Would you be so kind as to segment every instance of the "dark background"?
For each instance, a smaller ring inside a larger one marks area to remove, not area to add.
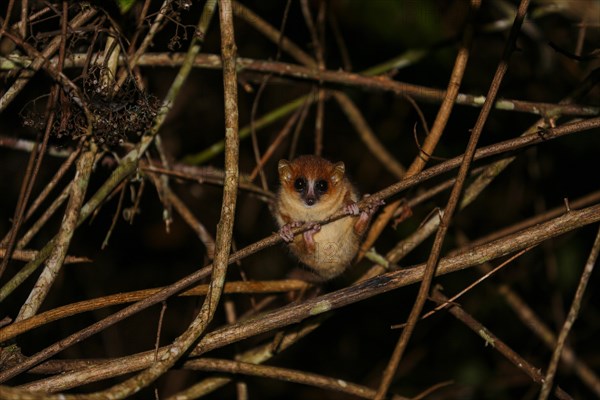
[[[162,219],[163,207],[154,187],[148,181],[133,225],[120,218],[105,250],[100,249],[116,209],[116,198],[105,204],[93,220],[78,228],[68,254],[91,257],[92,263],[64,266],[41,311],[81,300],[115,293],[167,285],[207,264],[204,246],[176,213],[168,234]],[[416,64],[398,70],[392,79],[434,88],[446,88],[469,6],[464,1],[328,0],[327,13],[335,17],[349,53],[353,71],[359,72],[413,49],[428,49],[428,54]],[[563,137],[520,152],[514,162],[466,209],[457,214],[444,245],[447,251],[455,248],[459,234],[473,240],[575,199],[598,190],[598,130]],[[518,318],[498,293],[498,284],[507,283],[557,333],[569,307],[598,226],[590,226],[549,241],[514,262],[459,300],[464,308],[528,361],[545,371],[552,353]],[[418,324],[391,389],[395,393],[411,397],[439,382],[451,380],[455,383],[429,396],[436,399],[491,399],[536,398],[539,387],[465,326],[442,311]],[[415,285],[337,310],[319,329],[269,363],[314,372],[376,388],[400,333],[389,326],[406,321],[418,289]],[[580,62],[554,51],[548,42],[573,53],[582,18],[590,18],[581,53],[587,54],[598,47],[599,2],[555,2],[564,8],[543,14],[545,2],[533,2],[527,27],[519,38],[499,95],[506,98],[555,104],[568,95],[598,66],[598,59]],[[214,70],[197,69],[192,72],[159,134],[173,164],[223,139],[222,73]],[[406,167],[419,152],[412,130],[416,123],[419,142],[424,140],[423,128],[414,107],[402,96],[359,88],[325,85],[343,90],[354,100],[381,142]],[[325,102],[323,155],[333,161],[344,160],[348,173],[363,193],[373,193],[397,181],[363,145],[335,100]],[[160,307],[156,306],[62,352],[60,358],[99,358],[123,356],[151,349],[154,345]],[[500,6],[515,7],[514,1],[485,2],[476,18],[477,32],[460,93],[486,94],[508,36],[508,29],[491,31],[485,26],[506,17]],[[579,317],[567,343],[596,372],[600,368],[598,274],[592,275]],[[9,231],[29,154],[4,146],[0,151],[0,234]],[[269,235],[276,229],[266,202],[240,190],[234,234],[235,246],[239,249]],[[17,343],[27,356],[119,309],[114,307],[63,319],[17,337]],[[171,186],[214,236],[220,212],[221,187],[173,180]],[[281,279],[296,263],[281,245],[248,257],[230,268],[230,280],[240,279],[240,270],[250,279]],[[19,113],[35,98],[48,92],[52,79],[40,72],[0,117],[0,136],[33,140],[39,133],[23,126]],[[248,385],[250,399],[289,399],[348,398],[331,392],[285,382],[240,376]],[[435,155],[443,159],[462,154],[480,109],[456,105]],[[179,9],[180,26],[170,21],[156,38],[150,52],[185,52],[203,3],[194,1],[189,11]],[[525,113],[493,110],[482,134],[480,146],[517,137],[540,117]],[[271,79],[259,100],[256,115],[260,116],[314,89],[317,83],[287,79]],[[446,205],[448,191],[413,209],[413,215],[394,230],[387,227],[375,246],[382,255],[401,239],[416,230],[434,209]],[[200,308],[202,298],[169,299],[160,341],[165,346],[182,332]],[[278,49],[248,24],[234,18],[239,57],[274,60]],[[142,67],[139,72],[149,93],[162,100],[177,70],[170,67]],[[284,34],[312,55],[311,38],[298,2],[292,2]],[[176,392],[211,374],[175,370],[156,382],[162,397]],[[239,93],[240,127],[248,125],[260,80],[241,74]],[[244,1],[245,5],[278,28],[281,24],[285,2]],[[133,32],[140,3],[123,15],[115,5],[100,3],[128,39]],[[590,398],[592,392],[567,368],[560,368],[556,381],[575,398]],[[0,306],[0,317],[15,316],[35,281],[35,273]],[[474,268],[437,279],[449,296],[481,276]],[[345,67],[330,24],[326,23],[325,64],[330,71]],[[298,153],[314,153],[315,109],[313,105],[304,124],[298,144]],[[289,156],[290,141],[288,137],[265,167],[270,190],[276,190],[276,160]],[[39,193],[63,161],[47,155],[32,195]],[[38,250],[54,235],[62,219],[59,212],[27,247]],[[249,174],[255,164],[250,138],[240,142],[240,172]],[[270,339],[266,335],[212,352],[208,356],[232,358],[236,351]],[[216,14],[203,47],[203,52],[218,54],[221,47]],[[286,118],[257,132],[263,153],[286,122]],[[432,244],[431,238],[400,262],[403,267],[426,261]],[[95,167],[88,193],[94,193],[114,168],[101,162]],[[368,262],[324,287],[325,291],[345,286]],[[249,295],[230,295],[240,315],[253,306]],[[440,105],[419,101],[419,106],[430,127]],[[235,387],[230,384],[208,398],[235,398]],[[12,261],[0,284],[5,284],[25,263]],[[597,87],[579,103],[599,106]],[[401,194],[409,198],[442,180],[435,180]],[[74,146],[71,140],[52,138],[50,144],[64,150]],[[56,29],[58,18],[35,26],[38,31]],[[218,169],[223,167],[222,154],[205,163]],[[224,311],[218,310],[212,328],[225,323]],[[108,386],[105,381],[78,390],[94,391]],[[169,48],[169,41],[186,31],[188,36]],[[2,93],[11,85],[11,77],[4,75]],[[66,72],[74,79],[82,72],[78,68]],[[309,2],[315,17],[319,1]],[[283,52],[281,62],[296,62]],[[130,195],[125,195],[125,207],[132,207]],[[151,387],[138,398],[153,396]],[[15,378],[14,384],[36,377]],[[161,2],[152,2],[151,10],[157,10]],[[283,295],[273,307],[287,302]],[[84,39],[76,51],[86,50]],[[124,154],[118,146],[113,151]]]

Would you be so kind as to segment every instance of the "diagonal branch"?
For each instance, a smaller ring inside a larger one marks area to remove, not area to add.
[[[471,134],[459,172],[448,201],[427,262],[422,282],[415,303],[412,308],[405,327],[396,346],[389,362],[384,372],[384,376],[378,390],[375,399],[380,400],[384,397],[392,381],[405,349],[419,319],[421,312],[429,294],[431,283],[435,274],[447,230],[458,205],[465,181],[476,151],[477,145],[485,123],[490,112],[507,68],[509,58],[513,50],[521,26],[524,21],[529,2],[528,0],[522,0],[509,35],[502,57],[495,74],[484,104]]]
[[[212,279],[207,296],[198,315],[187,330],[171,344],[168,351],[147,369],[135,376],[105,391],[82,396],[75,396],[76,398],[99,399],[121,399],[132,395],[153,382],[175,364],[204,331],[213,316],[223,288],[231,240],[237,191],[238,174],[237,147],[237,96],[235,74],[235,68],[229,68],[224,75],[225,87],[226,115],[232,115],[226,121],[226,158],[225,181],[221,220],[217,229],[216,251]],[[233,28],[231,22],[231,11],[229,6],[229,21],[224,23],[224,17],[226,5],[222,2],[220,7],[221,15],[221,22],[222,42],[233,41]],[[206,2],[199,24],[199,30],[205,22],[211,20],[216,6],[216,0]],[[195,37],[190,44],[187,72],[194,56],[200,51],[200,45]],[[224,64],[228,58],[235,59],[235,45],[226,47],[231,53],[223,52]],[[233,93],[229,83],[233,81]],[[224,24],[231,30],[227,32]]]
[[[17,321],[23,320],[35,315],[49,291],[65,260],[70,243],[77,225],[86,191],[90,178],[95,157],[97,150],[97,146],[92,142],[90,148],[82,153],[78,162],[75,177],[71,186],[70,197],[60,229],[54,241],[54,246],[48,258],[46,266],[40,275],[35,285],[21,309],[17,317]]]
[[[128,307],[88,327],[65,338],[41,351],[13,368],[0,372],[0,382],[16,375],[32,367],[72,345],[140,311],[160,302],[194,284],[207,276],[213,266],[208,266],[166,287],[158,293]],[[544,132],[544,135],[529,135],[479,149],[475,155],[475,159],[487,157],[525,146],[537,143],[566,134],[592,129],[600,126],[600,117],[569,124]],[[461,164],[462,156],[460,156],[428,169],[410,178],[405,179],[372,195],[369,199],[383,200],[421,182],[457,167]],[[276,233],[244,248],[231,255],[229,262],[235,262],[241,259],[282,241],[281,236]],[[0,299],[11,289],[10,282],[0,290]],[[326,221],[321,221],[321,225],[343,217],[343,212],[333,216]],[[591,223],[596,221],[582,216],[580,223]],[[298,234],[309,227],[295,229],[294,234]],[[95,210],[90,204],[93,199],[85,205]],[[592,213],[600,211],[588,208]],[[365,207],[366,201],[362,201],[361,206]],[[469,251],[477,251],[477,247]],[[478,255],[477,260],[482,259]],[[542,236],[541,240],[547,239]],[[419,280],[408,282],[413,283]]]
[[[318,315],[377,296],[423,280],[425,265],[421,264],[413,267],[405,268],[384,274],[354,285],[296,304],[291,304],[266,314],[259,319],[244,320],[208,333],[201,340],[190,356],[197,356],[212,350],[264,333],[300,322]],[[486,243],[442,259],[436,272],[437,277],[476,266],[491,260],[499,258],[593,223],[600,221],[600,203],[581,210],[571,211],[551,220],[523,230],[509,236]],[[148,366],[155,362],[155,350],[132,356],[127,364],[122,360],[117,362],[124,366],[135,366],[134,371]],[[34,356],[21,363],[31,366],[30,360],[36,358],[34,365],[51,355],[44,354],[45,358]],[[53,355],[64,349],[69,344],[66,337],[62,342],[63,347],[53,346]],[[8,388],[0,386],[0,399],[12,392]],[[111,375],[108,370],[103,372],[103,378],[118,375],[113,366]],[[240,258],[235,256],[245,249],[230,256],[230,262],[234,262]],[[120,373],[128,373],[133,371],[125,369]],[[4,373],[0,373],[0,380],[4,379]],[[80,371],[74,371],[73,376],[77,375]],[[160,299],[152,303],[159,303]],[[166,347],[159,351],[166,351]],[[166,292],[168,288],[160,292]]]
[[[19,77],[15,82],[4,94],[0,99],[0,111],[4,110],[21,91],[29,81],[32,75],[32,71],[34,72],[40,69],[59,48],[62,40],[62,39],[59,35],[53,39],[40,56],[35,58],[27,70],[23,71]],[[70,25],[71,29],[79,28],[95,15],[97,11],[92,7],[83,7],[83,11],[71,20]]]
[[[483,338],[485,342],[504,356],[517,367],[524,372],[535,382],[541,383],[544,378],[539,369],[524,359],[478,321],[476,320],[458,305],[452,305],[447,309],[451,314]],[[555,395],[562,400],[572,400],[572,397],[558,386],[555,391]],[[448,298],[435,289],[432,298],[439,303],[444,303],[448,301]]]
[[[599,229],[579,282],[571,307],[558,337],[556,345],[553,352],[549,367],[543,380],[541,392],[539,396],[539,400],[543,400],[547,399],[552,389],[553,383],[558,366],[559,361],[569,333],[578,315],[581,305],[582,299],[600,252],[600,229]]]

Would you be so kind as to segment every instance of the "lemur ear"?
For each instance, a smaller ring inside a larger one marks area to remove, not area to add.
[[[288,160],[282,159],[278,162],[278,171],[280,179],[283,182],[288,182],[291,180],[292,176],[291,168],[290,163]]]
[[[339,163],[335,163],[331,177],[331,182],[335,185],[342,181],[344,177],[345,173],[345,166],[343,162],[337,162]]]

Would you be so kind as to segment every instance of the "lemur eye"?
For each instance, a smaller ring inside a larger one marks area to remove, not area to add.
[[[315,187],[316,189],[319,194],[323,194],[327,192],[328,188],[328,182],[325,180],[320,180],[316,182]]]
[[[306,186],[306,179],[302,178],[299,178],[294,181],[294,189],[295,187],[296,191],[301,192],[305,190]]]

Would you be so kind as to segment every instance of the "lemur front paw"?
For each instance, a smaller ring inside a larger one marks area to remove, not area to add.
[[[278,232],[280,236],[285,242],[289,243],[293,242],[294,238],[293,228],[294,229],[295,229],[305,224],[301,221],[293,221],[282,226]]]
[[[369,194],[365,194],[362,199],[367,201],[366,202],[363,210],[361,211],[356,202],[351,203],[345,206],[344,209],[345,214],[350,215],[356,216],[360,214],[365,214],[370,217],[377,211],[379,207],[386,203],[382,200],[375,200],[371,201],[367,199],[371,196]]]
[[[369,200],[370,195],[368,194],[367,194],[363,196],[363,198],[366,202],[364,209],[362,212],[363,213],[367,214],[368,217],[371,217],[379,208],[381,206],[385,205],[385,202],[382,200]]]
[[[344,210],[345,214],[349,215],[353,215],[355,216],[359,214],[360,212],[360,210],[357,203],[356,202],[352,202],[354,203],[349,204],[344,207]]]
[[[381,200],[368,200],[369,194],[363,196],[363,200],[365,200],[365,205],[363,209],[358,213],[354,213],[353,215],[359,214],[359,217],[356,222],[354,226],[354,231],[359,235],[363,235],[367,229],[370,222],[371,218],[381,205],[386,204]],[[354,204],[357,210],[358,206]]]

